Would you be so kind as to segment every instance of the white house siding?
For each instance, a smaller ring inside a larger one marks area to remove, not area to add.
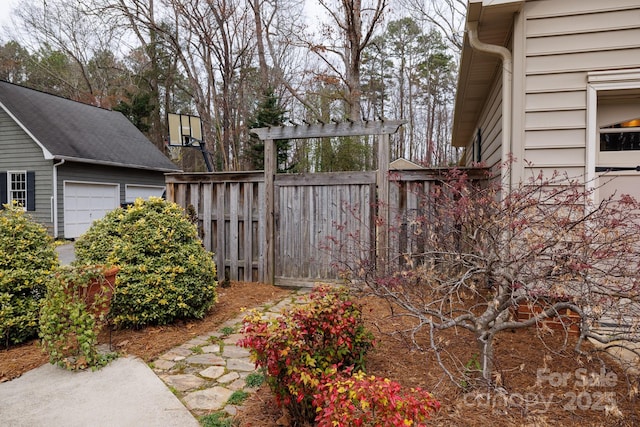
[[[587,73],[593,71],[640,67],[640,3],[636,0],[540,0],[526,2],[521,16],[524,36],[524,52],[515,52],[514,61],[522,61],[524,98],[524,116],[520,119],[523,129],[514,129],[514,134],[525,136],[515,139],[514,144],[522,142],[523,146],[518,148],[524,159],[534,164],[531,168],[522,163],[524,178],[541,170],[550,173],[555,170],[566,171],[574,177],[585,175],[587,111]]]
[[[42,151],[24,131],[4,110],[0,108],[0,171],[16,170],[35,171],[35,210],[28,213],[37,221],[43,224],[51,233],[53,229],[51,214],[52,178],[52,161],[45,159]]]

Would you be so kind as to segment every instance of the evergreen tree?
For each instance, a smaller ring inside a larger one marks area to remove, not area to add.
[[[286,110],[281,106],[278,98],[272,88],[267,88],[264,93],[261,101],[258,105],[254,114],[254,118],[249,122],[249,129],[271,126],[280,126],[284,124]],[[264,170],[264,141],[262,141],[254,135],[251,135],[246,157],[254,170]],[[282,173],[290,171],[294,165],[289,164],[289,153],[291,144],[289,140],[275,140],[277,153],[277,171]]]

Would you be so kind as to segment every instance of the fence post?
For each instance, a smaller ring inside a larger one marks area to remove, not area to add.
[[[276,158],[276,149],[274,139],[266,139],[264,142],[264,162],[265,184],[266,224],[266,237],[265,282],[269,284],[275,284],[275,188]]]
[[[389,175],[390,151],[390,138],[388,134],[380,134],[378,137],[378,156],[377,189],[377,201],[376,205],[378,212],[378,221],[376,221],[377,237],[377,254],[376,267],[381,267],[386,270],[388,262],[389,248]]]

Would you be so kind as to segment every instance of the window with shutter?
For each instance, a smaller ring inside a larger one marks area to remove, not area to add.
[[[0,192],[0,198],[3,203],[10,203],[14,202],[26,210],[31,211],[35,211],[35,172],[31,171],[9,171],[0,175],[0,186],[4,191]]]

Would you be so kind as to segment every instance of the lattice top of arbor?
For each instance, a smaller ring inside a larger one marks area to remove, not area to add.
[[[378,135],[388,135],[396,133],[401,125],[405,124],[407,120],[385,120],[383,121],[353,122],[347,122],[320,124],[285,126],[276,126],[251,129],[250,132],[256,135],[262,140],[303,139],[333,137],[355,136]]]

